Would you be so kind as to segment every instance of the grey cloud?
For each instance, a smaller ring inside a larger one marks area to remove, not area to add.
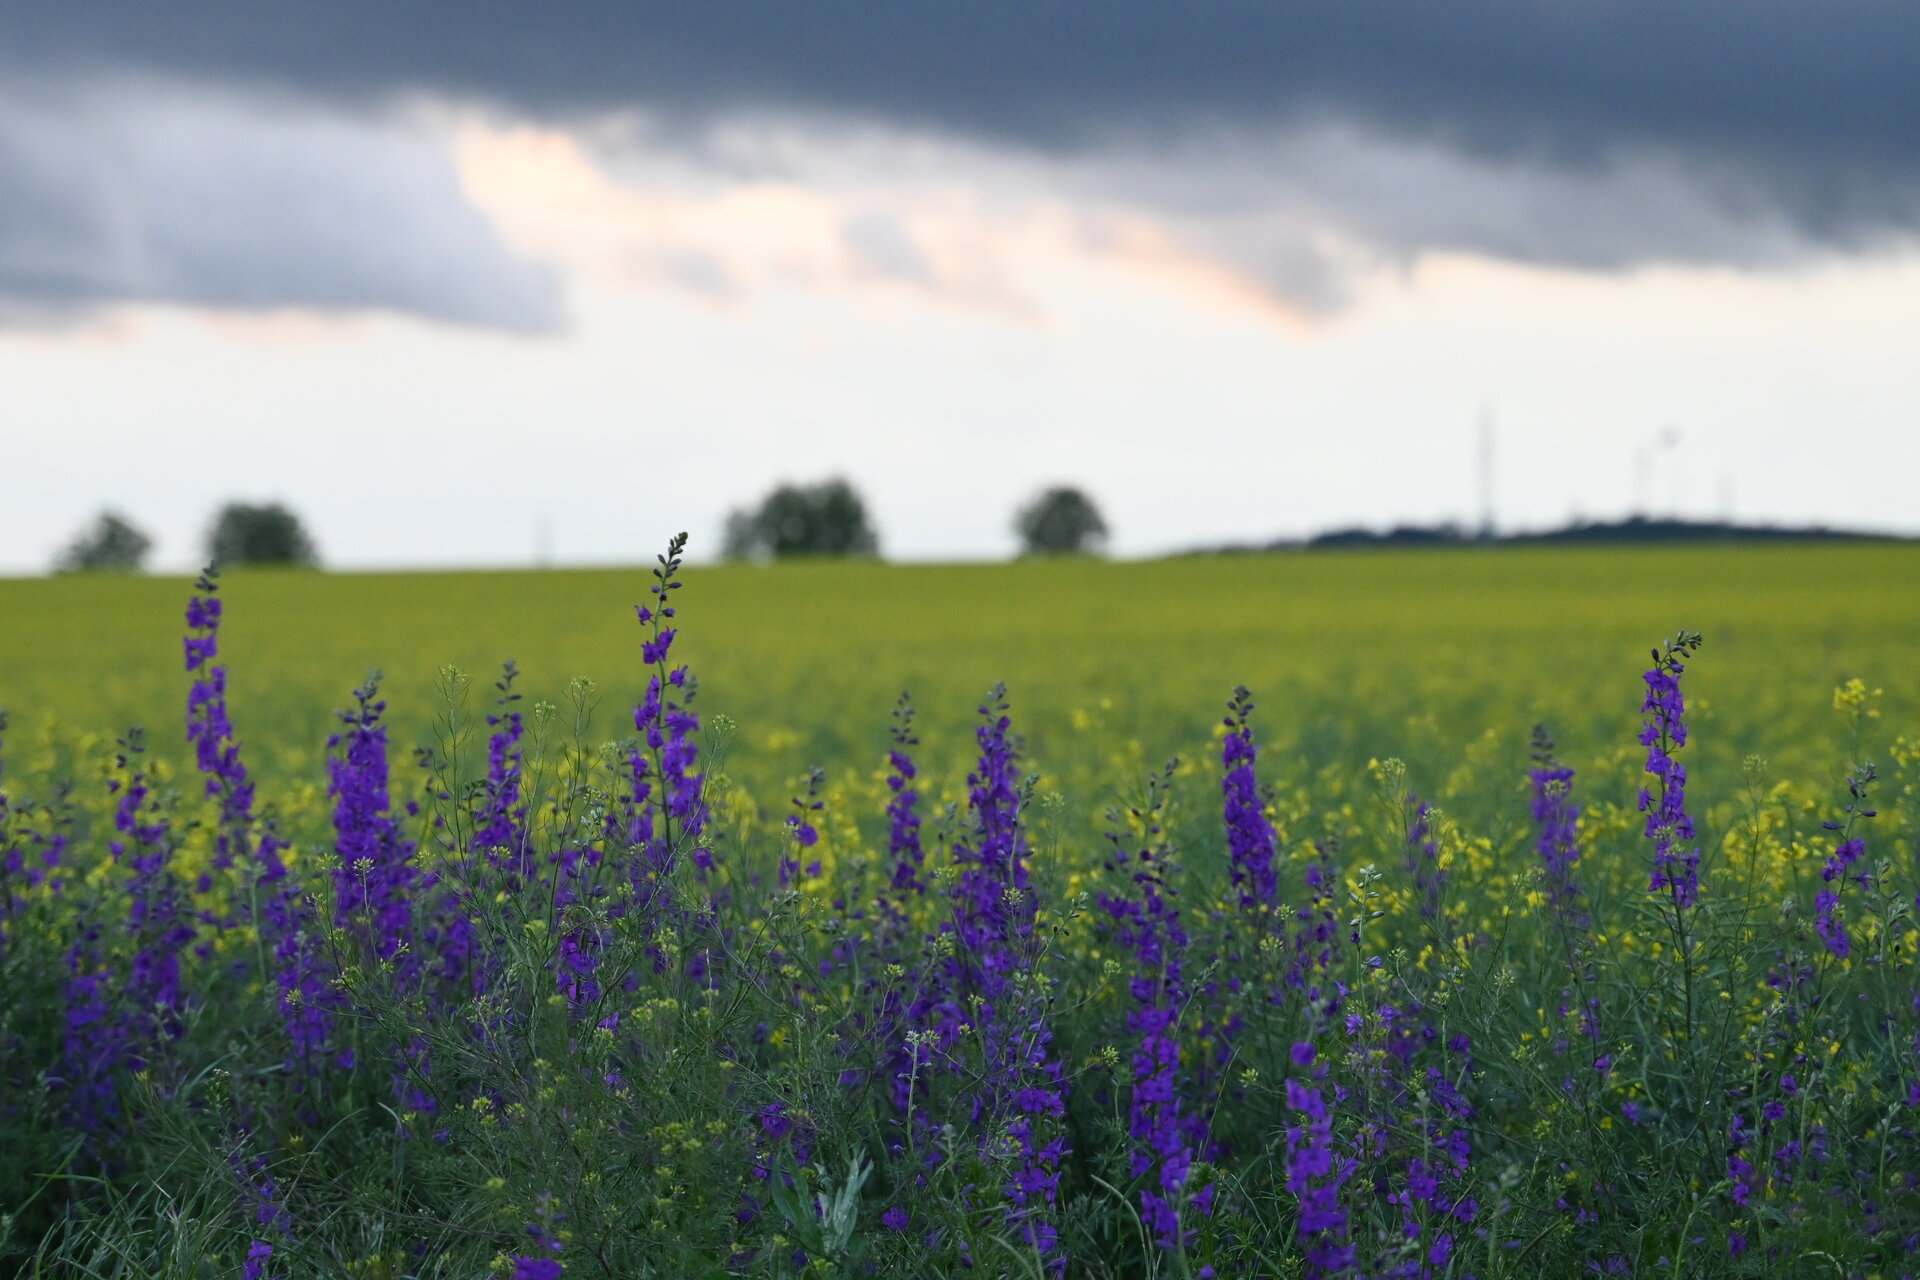
[[[1346,126],[1322,126],[1274,138],[1218,140],[1205,151],[1140,163],[1137,159],[1089,161],[1074,170],[1071,184],[1088,199],[1119,200],[1152,209],[1189,247],[1231,264],[1279,297],[1310,312],[1332,311],[1345,301],[1346,281],[1357,271],[1384,264],[1405,268],[1429,251],[1453,251],[1604,273],[1659,263],[1770,269],[1801,264],[1822,242],[1810,238],[1803,221],[1739,165],[1695,160],[1677,153],[1645,150],[1574,166],[1546,167],[1401,140]],[[1855,228],[1848,247],[1893,249],[1911,236],[1891,218],[1876,229]]]
[[[1574,5],[1512,0],[1358,6],[1339,0],[1227,0],[1198,7],[1120,0],[1094,7],[995,0],[965,5],[829,0],[803,6],[399,6],[379,0],[213,0],[164,8],[129,0],[22,0],[0,13],[0,43],[25,61],[129,66],[359,96],[423,90],[490,97],[537,109],[601,109],[644,101],[699,109],[807,105],[1061,144],[1115,127],[1149,129],[1188,118],[1249,120],[1297,110],[1336,110],[1497,150],[1541,142],[1572,152],[1630,135],[1808,147],[1843,145],[1913,157],[1916,102],[1910,59],[1920,37],[1920,12],[1896,0],[1696,0],[1598,0]]]
[[[554,273],[514,255],[465,196],[445,145],[392,125],[254,99],[149,87],[25,92],[13,85],[0,96],[0,317],[17,324],[71,321],[101,306],[135,300],[237,309],[387,310],[455,323],[529,332],[552,330],[561,320]]]
[[[1311,307],[1337,306],[1347,252],[1400,262],[1443,248],[1607,271],[1663,261],[1762,266],[1910,243],[1920,225],[1920,7],[1900,0],[1587,0],[1578,4],[1507,0],[1359,5],[1340,0],[1224,0],[1199,6],[1117,0],[1095,6],[991,0],[965,5],[835,0],[801,6],[399,6],[379,0],[205,0],[188,8],[114,0],[88,5],[32,0],[0,8],[1,58],[83,79],[141,74],[297,95],[371,111],[424,94],[494,104],[514,113],[575,120],[634,110],[649,120],[654,143],[731,166],[780,163],[713,143],[730,120],[793,117],[940,137],[1028,158],[1092,198],[1132,201],[1171,218],[1188,242],[1226,257],[1282,295]],[[847,242],[870,260],[878,242],[854,227]],[[1316,240],[1329,227],[1345,242],[1336,252]]]

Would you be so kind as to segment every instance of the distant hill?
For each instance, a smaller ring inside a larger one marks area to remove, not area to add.
[[[1825,526],[1782,526],[1635,516],[1615,521],[1577,521],[1557,529],[1482,535],[1452,523],[1433,525],[1400,525],[1384,530],[1354,527],[1324,532],[1303,540],[1278,540],[1263,544],[1236,544],[1200,549],[1200,553],[1226,554],[1284,550],[1463,545],[1638,544],[1769,541],[1855,541],[1900,542],[1917,540],[1906,536],[1881,532],[1831,529]]]

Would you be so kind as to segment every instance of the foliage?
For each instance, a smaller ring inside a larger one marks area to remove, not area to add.
[[[94,523],[81,533],[57,558],[56,569],[65,572],[140,572],[152,545],[151,539],[116,512],[110,510],[99,513]]]
[[[208,561],[224,568],[255,565],[311,566],[317,563],[317,549],[299,518],[282,504],[270,503],[257,505],[235,502],[224,506],[217,515],[208,539]]]
[[[844,478],[833,478],[807,485],[781,484],[765,497],[756,509],[736,511],[728,517],[723,550],[728,559],[801,556],[868,556],[877,554],[878,540],[861,497]]]
[[[1037,495],[1016,513],[1015,530],[1020,536],[1024,553],[1030,555],[1061,554],[1080,554],[1096,551],[1105,543],[1109,530],[1093,501],[1081,489],[1070,487],[1052,487]]]
[[[584,679],[533,697],[514,663],[485,695],[457,668],[439,672],[433,720],[404,721],[371,681],[354,691],[321,758],[270,738],[302,723],[286,675],[358,656],[386,591],[417,605],[405,625],[454,628],[507,598],[551,628],[558,599],[618,598],[630,584],[594,577],[125,583],[130,597],[189,596],[189,676],[156,664],[187,704],[186,755],[132,735],[118,744],[28,715],[0,734],[0,1099],[10,1160],[0,1167],[0,1268],[48,1276],[1035,1275],[1656,1275],[1901,1274],[1920,1223],[1913,847],[1920,830],[1920,710],[1899,681],[1914,602],[1873,586],[1912,567],[1887,553],[1718,559],[1697,578],[1659,557],[1618,566],[1628,590],[1590,600],[1603,560],[1412,556],[1391,599],[1356,590],[1378,566],[1349,561],[1316,609],[1300,565],[1050,563],[942,573],[850,565],[702,571],[683,593],[676,542],[644,595],[630,717]],[[901,676],[900,655],[967,618],[975,629],[930,657],[950,667],[1025,655],[1030,696],[947,697],[953,672],[898,708],[838,704],[860,681]],[[1607,653],[1608,635],[1667,589],[1693,596],[1707,635]],[[1260,676],[1333,649],[1355,651],[1260,699],[1226,685],[1175,711],[1215,676],[1209,635]],[[100,708],[108,694],[29,665],[14,693]],[[7,584],[13,600],[83,610],[92,582]],[[1289,574],[1300,642],[1245,603]],[[985,643],[986,601],[1023,610],[1030,631]],[[755,611],[788,624],[762,648],[738,636]],[[784,649],[794,682],[753,698]]]

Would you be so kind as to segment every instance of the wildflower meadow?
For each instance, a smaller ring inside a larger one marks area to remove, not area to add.
[[[38,1277],[1097,1277],[1920,1276],[1920,686],[1920,558],[1907,546],[1425,552],[973,566],[686,566],[683,535],[644,573],[62,580],[0,585],[0,1245],[0,1271]]]

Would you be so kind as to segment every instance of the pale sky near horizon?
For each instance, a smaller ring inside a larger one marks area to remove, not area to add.
[[[1105,510],[1121,555],[1302,536],[1333,527],[1480,519],[1482,430],[1491,423],[1494,515],[1509,530],[1635,511],[1920,532],[1920,111],[1911,79],[1880,51],[1920,26],[1885,6],[1786,6],[1729,40],[1637,2],[1592,6],[1583,21],[1476,0],[1446,30],[1350,30],[1317,6],[1223,7],[1170,35],[1127,5],[1104,43],[1073,45],[1077,28],[1027,33],[1059,49],[1027,66],[1015,34],[894,29],[868,62],[835,61],[902,11],[846,2],[813,9],[822,30],[602,29],[577,17],[412,43],[329,22],[354,5],[288,6],[243,40],[82,22],[30,4],[1,17],[0,134],[0,574],[39,573],[97,510],[114,507],[156,538],[155,568],[190,568],[212,511],[227,498],[285,500],[336,567],[636,562],[682,527],[710,554],[725,515],[780,481],[846,475],[865,494],[891,558],[993,558],[1011,553],[1013,508],[1045,483],[1081,484]],[[190,5],[223,32],[267,11]]]

